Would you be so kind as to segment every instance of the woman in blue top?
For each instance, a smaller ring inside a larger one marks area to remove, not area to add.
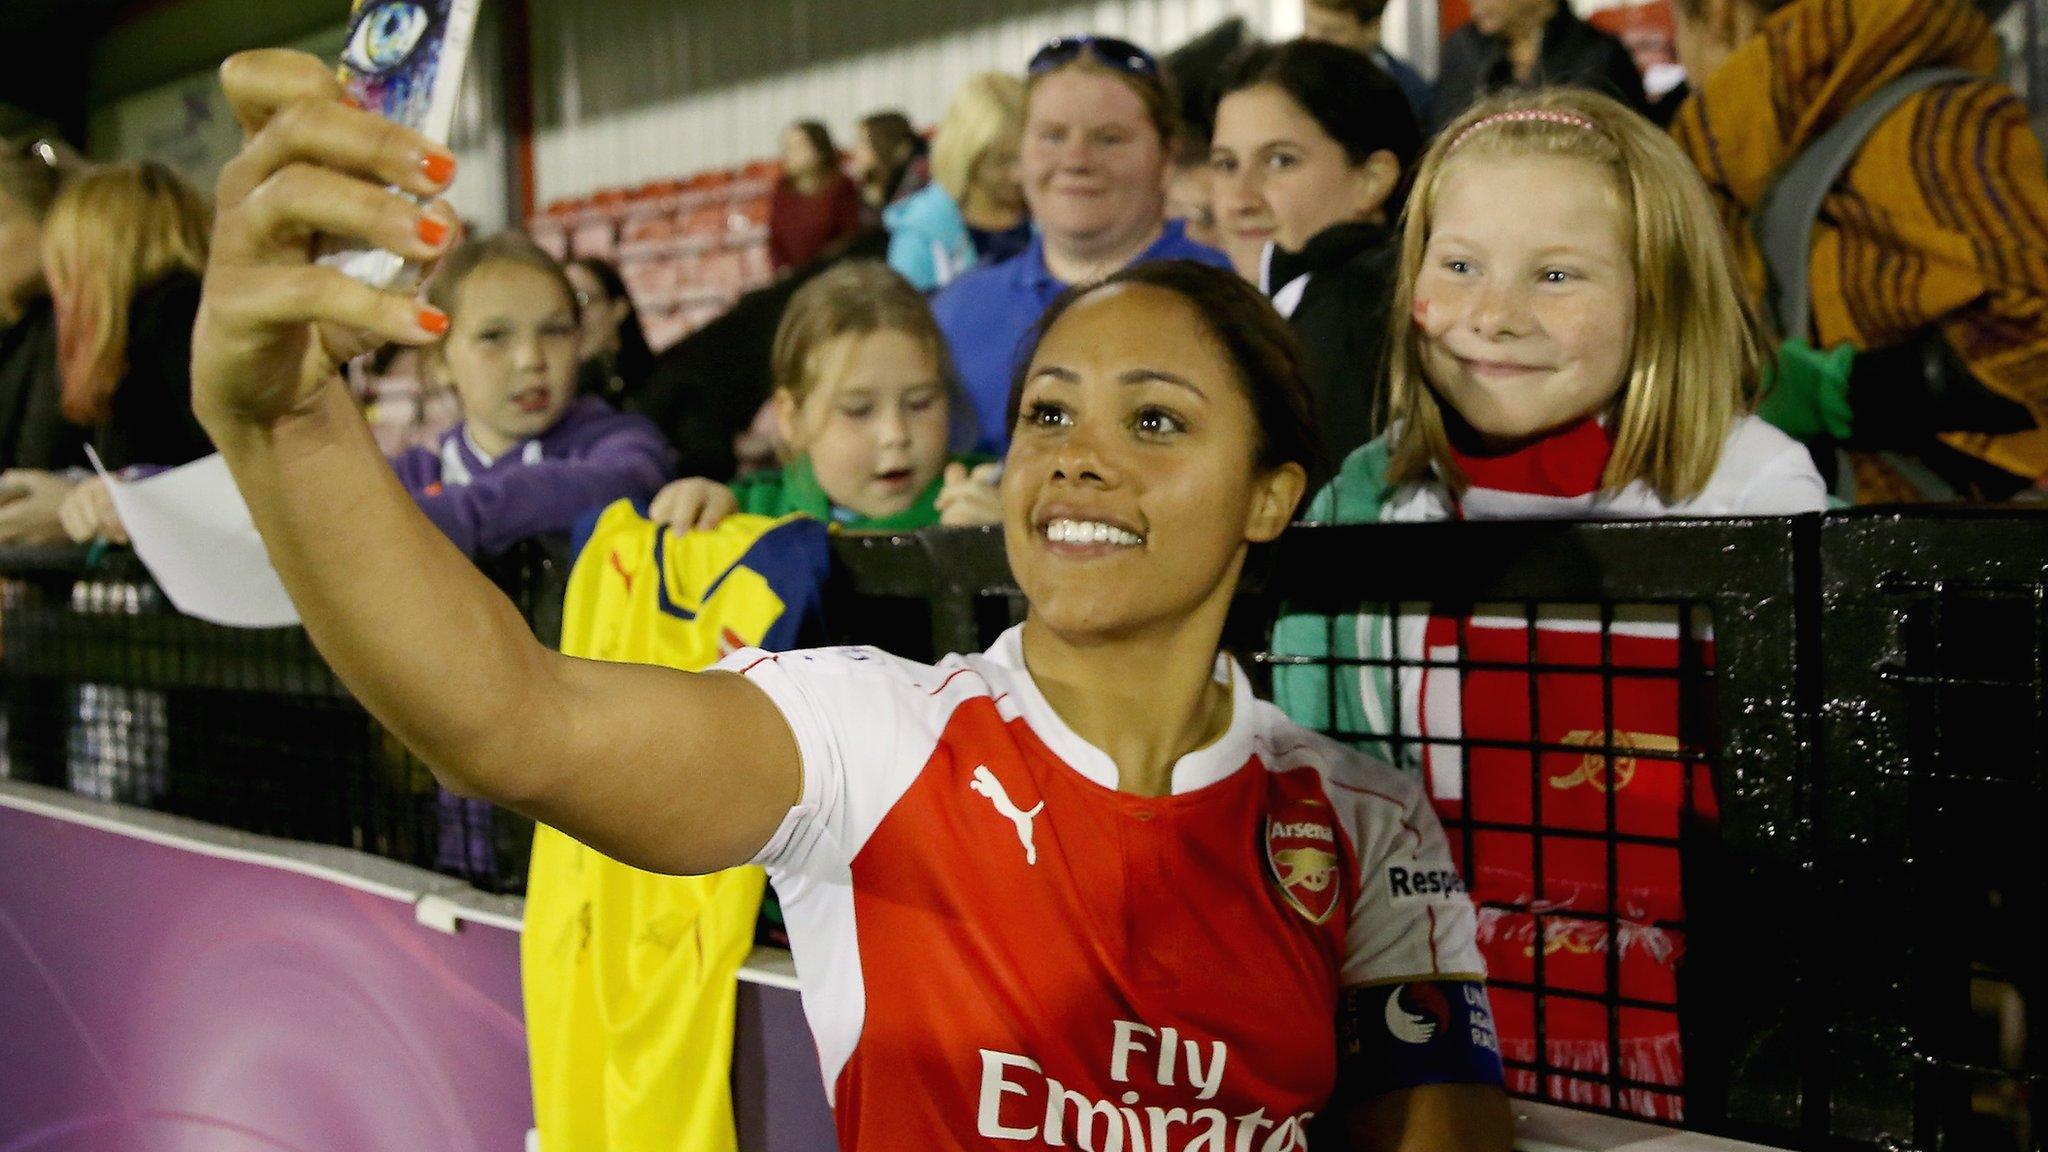
[[[1001,453],[1009,442],[1005,406],[1024,337],[1052,301],[1071,284],[1094,280],[1141,261],[1182,258],[1225,267],[1223,254],[1187,240],[1180,224],[1165,217],[1165,188],[1179,130],[1175,104],[1151,55],[1122,40],[1082,36],[1057,38],[1040,49],[1029,66],[1024,137],[1020,152],[1024,194],[1039,233],[1020,256],[965,274],[934,299],[934,309],[979,422],[979,450]]]
[[[883,219],[890,236],[887,258],[891,267],[923,292],[941,288],[980,263],[992,263],[1021,252],[1031,239],[1017,171],[1017,156],[1023,121],[1024,85],[1015,75],[991,72],[972,77],[958,90],[931,146],[929,184],[883,209]]]

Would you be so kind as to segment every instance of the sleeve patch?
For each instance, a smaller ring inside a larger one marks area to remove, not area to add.
[[[1494,1021],[1484,984],[1474,981],[1419,981],[1346,989],[1341,1002],[1338,1025],[1340,1085],[1357,1100],[1393,1091],[1437,1084],[1503,1084],[1503,1071]]]

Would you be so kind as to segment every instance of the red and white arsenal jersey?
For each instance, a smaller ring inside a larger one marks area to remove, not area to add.
[[[803,795],[758,857],[778,889],[843,1149],[1051,1147],[1281,1151],[1305,1147],[1307,1118],[1325,1106],[1335,1080],[1339,990],[1386,985],[1385,1023],[1399,1043],[1422,1046],[1459,1017],[1444,1002],[1468,995],[1484,1015],[1474,917],[1439,825],[1417,781],[1296,725],[1252,695],[1241,669],[1219,658],[1216,675],[1233,689],[1232,723],[1222,738],[1176,763],[1168,797],[1121,794],[1113,761],[1074,734],[1044,700],[1024,667],[1020,628],[986,652],[921,666],[868,648],[736,654],[720,663],[764,689],[789,721],[803,756]]]

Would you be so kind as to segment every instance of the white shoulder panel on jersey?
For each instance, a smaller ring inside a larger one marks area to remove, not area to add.
[[[953,712],[967,699],[992,693],[982,674],[958,656],[927,666],[870,648],[844,647],[771,654],[755,649],[740,650],[719,662],[718,669],[744,675],[767,693],[792,728],[803,763],[803,793],[753,862],[766,868],[780,898],[828,1099],[835,1095],[837,1080],[858,1043],[865,1022],[866,1000],[853,895],[852,861],[892,807],[903,797],[930,759]]]
[[[1341,979],[1347,987],[1435,979],[1483,979],[1484,965],[1476,940],[1476,913],[1451,857],[1448,841],[1418,779],[1347,746],[1292,723],[1272,704],[1257,705],[1267,712],[1263,756],[1272,771],[1283,772],[1310,766],[1321,776],[1326,795],[1358,852],[1357,898],[1351,910]]]
[[[803,770],[802,794],[753,862],[781,874],[829,873],[847,865],[924,768],[954,711],[968,698],[995,695],[982,673],[957,656],[933,666],[916,663],[870,647],[839,647],[771,654],[750,648],[721,659],[718,669],[742,674],[767,693],[790,726],[800,750]]]

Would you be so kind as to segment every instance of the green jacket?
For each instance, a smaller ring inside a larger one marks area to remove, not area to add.
[[[754,473],[735,481],[732,488],[742,512],[776,517],[799,513],[850,531],[907,532],[937,525],[940,519],[934,504],[944,484],[943,474],[933,480],[908,508],[892,516],[876,518],[861,517],[847,509],[834,506],[819,483],[807,456],[800,456],[785,468]],[[989,457],[971,454],[955,454],[951,460],[971,468],[991,461]]]

